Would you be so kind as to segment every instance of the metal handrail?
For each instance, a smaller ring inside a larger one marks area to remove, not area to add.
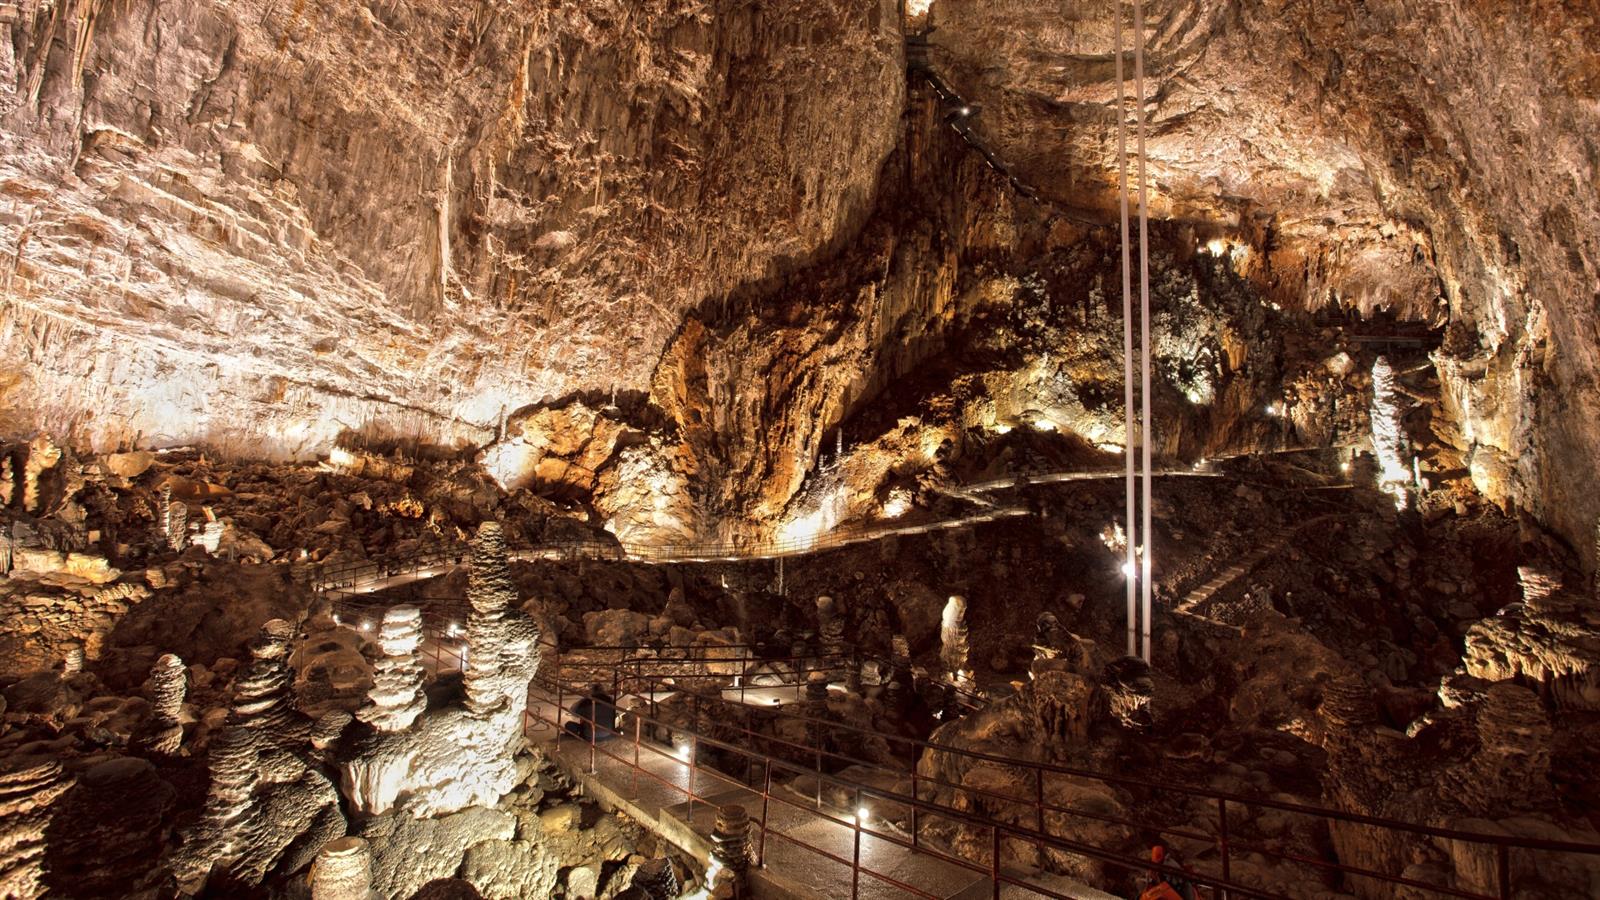
[[[1183,876],[1237,896],[1274,897],[1230,881],[1229,861],[1232,850],[1243,850],[1349,877],[1368,878],[1470,900],[1504,900],[1511,896],[1509,849],[1600,855],[1600,845],[1577,842],[1550,841],[1421,826],[1354,813],[1107,774],[972,751],[857,728],[824,720],[775,712],[770,714],[876,737],[902,741],[1008,765],[1034,768],[1035,797],[1031,799],[1006,795],[911,772],[912,792],[908,795],[824,772],[820,759],[825,757],[900,775],[909,774],[845,754],[733,726],[742,737],[754,739],[749,747],[731,745],[655,715],[647,716],[635,709],[629,715],[760,762],[769,769],[762,804],[771,799],[798,805],[770,794],[770,765],[817,777],[819,807],[822,781],[907,807],[912,813],[912,838],[909,844],[885,834],[866,832],[921,852],[918,820],[920,811],[1003,830],[1007,839],[1079,853],[1135,871],[1152,868],[1149,863],[1130,863],[1126,857],[1048,834],[1044,826],[1046,813],[1104,822],[1166,835],[1211,841],[1221,854],[1221,878],[1185,871]],[[1329,821],[1337,820],[1384,829],[1495,846],[1499,894],[1482,894],[1233,840],[1227,835],[1227,802],[1271,808]],[[1044,774],[1060,774],[1215,799],[1218,804],[1218,834],[1208,835],[1044,803]],[[1031,805],[1037,810],[1036,828],[1010,825],[921,798],[919,784],[933,785],[991,798],[1008,804]],[[814,769],[753,749],[757,741],[788,747],[819,760]],[[460,655],[433,641],[435,666],[442,665],[442,656],[451,656],[457,667],[465,667]],[[583,718],[563,708],[560,696],[565,684],[555,677],[557,731],[562,715]],[[957,858],[946,860],[972,868],[977,864]],[[698,694],[689,693],[696,701],[693,720],[699,722]],[[720,777],[750,787],[722,773],[706,770]],[[1016,880],[1031,891],[1043,889]],[[658,703],[650,697],[652,710]]]
[[[599,725],[597,719],[557,708],[554,719],[529,709],[524,718],[552,725],[559,741],[566,733],[559,719],[564,715],[587,726],[591,774],[596,770],[596,759],[601,754],[705,803],[708,799],[693,793],[693,772],[697,771],[755,792],[750,783],[698,764],[699,748],[709,747],[762,763],[765,777],[759,793],[764,804],[759,824],[764,836],[770,828],[767,806],[774,801],[802,810],[820,819],[852,829],[858,836],[862,833],[992,878],[997,898],[1002,884],[1011,884],[1048,897],[1069,900],[1067,896],[1004,871],[999,865],[999,849],[1005,839],[1087,856],[1133,872],[1163,869],[1236,896],[1281,900],[1279,896],[1213,877],[1164,866],[1030,828],[1009,824],[822,772],[820,778],[854,793],[859,808],[861,797],[909,807],[937,817],[991,830],[991,862],[989,866],[927,846],[916,833],[908,840],[888,832],[872,830],[859,820],[844,820],[771,791],[771,767],[785,768],[799,774],[816,774],[791,762],[714,738],[689,727],[632,711],[635,763],[602,747],[597,734],[621,735],[619,728]],[[683,761],[692,767],[688,787],[679,787],[637,765],[637,750],[643,743],[642,732],[644,723],[689,739],[690,747]],[[863,866],[858,855],[851,861],[772,829],[771,834],[782,837],[862,873],[872,875],[920,896],[934,896]],[[1479,895],[1461,894],[1475,900],[1493,900]],[[765,866],[764,851],[758,855],[757,864]]]
[[[1447,895],[1472,898],[1491,897],[1376,871],[1228,840],[1226,833],[1227,804],[1268,808],[1329,822],[1337,821],[1374,827],[1389,831],[1487,845],[1496,848],[1499,858],[1509,849],[1600,855],[1600,844],[1522,838],[1415,824],[1357,813],[1183,785],[1172,784],[999,755],[876,731],[776,709],[768,714],[831,730],[849,732],[868,737],[1034,771],[1035,798],[1023,798],[952,782],[914,772],[910,773],[914,787],[919,782],[982,796],[1010,804],[1031,805],[1038,810],[1041,823],[1046,812],[1091,819],[1165,834],[1214,842],[1222,856],[1225,878],[1231,847],[1346,875],[1420,888]],[[1177,793],[1218,803],[1219,835],[1205,835],[1128,819],[1117,819],[1043,802],[1045,775],[1068,776],[1161,792]],[[793,742],[730,724],[743,736],[813,754],[900,775],[907,774],[875,762],[815,746]],[[1500,879],[1509,885],[1509,868],[1501,868]]]

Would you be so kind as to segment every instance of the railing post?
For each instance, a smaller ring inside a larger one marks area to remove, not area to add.
[[[637,781],[640,764],[640,740],[641,720],[638,714],[633,715],[634,723],[634,758],[633,765],[630,775],[631,782],[630,791],[632,798],[637,799],[638,795],[637,786]]]
[[[597,702],[593,702],[590,712],[590,720],[588,724],[589,736],[589,772],[592,776],[596,771],[596,750],[598,726]]]
[[[768,757],[764,762],[764,784],[762,794],[761,830],[758,847],[758,864],[761,868],[765,868],[765,847],[767,832],[768,811],[771,788],[772,760]]]
[[[991,875],[993,900],[1000,900],[1001,894],[1001,884],[999,876],[1000,870],[1000,856],[1001,844],[997,823],[991,825]]]
[[[860,802],[860,794],[859,789],[855,792],[854,822],[855,820],[853,858],[852,865],[852,883],[851,896],[852,900],[856,900],[859,893],[860,854],[863,825]]]
[[[688,766],[688,775],[686,783],[686,790],[688,807],[686,817],[689,822],[693,822],[693,805],[695,797],[694,785],[697,751],[697,735],[691,733],[690,738]]]
[[[1044,785],[1045,771],[1041,766],[1035,769],[1036,775],[1036,829],[1042,836],[1045,832],[1045,825],[1044,802],[1045,798]],[[1039,865],[1041,869],[1045,868],[1046,852],[1043,836],[1037,842],[1039,857]]]
[[[816,764],[816,780],[815,801],[816,807],[819,811],[822,806],[822,753],[820,747],[818,747],[815,754]]]
[[[919,823],[920,793],[918,789],[917,774],[914,766],[911,772],[911,794],[914,802],[911,807],[911,836],[912,846],[914,850],[919,848]]]
[[[1231,881],[1229,841],[1228,836],[1227,811],[1226,799],[1218,796],[1219,828],[1219,850],[1221,862],[1222,879],[1226,882]],[[1227,900],[1228,894],[1225,888],[1217,891],[1218,900]]]
[[[1500,842],[1497,846],[1497,862],[1499,897],[1503,900],[1511,900],[1511,877],[1509,861],[1509,845]]]

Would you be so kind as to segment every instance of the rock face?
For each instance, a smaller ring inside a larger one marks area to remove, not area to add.
[[[0,107],[7,206],[0,242],[28,245],[7,280],[2,354],[24,378],[7,385],[0,410],[86,442],[197,442],[286,456],[325,450],[343,428],[416,436],[438,444],[485,440],[519,406],[588,389],[638,391],[685,310],[742,284],[772,276],[837,241],[863,213],[897,129],[902,79],[894,3],[822,2],[752,8],[724,1],[682,6],[507,7],[494,3],[273,4],[29,3],[7,19],[8,49],[0,60]]]
[[[1439,359],[1447,415],[1460,426],[1461,451],[1486,460],[1475,472],[1503,466],[1508,478],[1479,485],[1539,511],[1587,554],[1600,496],[1586,487],[1600,440],[1600,398],[1583,388],[1598,372],[1593,298],[1600,269],[1600,197],[1588,188],[1600,174],[1591,139],[1600,124],[1595,73],[1600,21],[1569,3],[1539,3],[1513,18],[1487,0],[1297,3],[1274,0],[1151,0],[1146,6],[1152,216],[1196,220],[1259,283],[1297,304],[1387,305],[1425,319],[1447,310],[1450,323]],[[1054,199],[1109,211],[1115,210],[1114,3],[943,0],[933,6],[933,63],[969,99],[984,106],[973,128],[1015,172]]]

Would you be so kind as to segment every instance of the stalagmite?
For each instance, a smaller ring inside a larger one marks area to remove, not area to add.
[[[489,713],[508,701],[496,677],[501,671],[501,653],[506,637],[504,618],[506,611],[518,598],[510,575],[502,529],[499,523],[490,521],[479,526],[474,544],[467,591],[467,599],[470,609],[466,625],[466,643],[468,651],[463,681],[467,710],[480,714]]]
[[[79,674],[83,671],[85,660],[85,651],[82,643],[78,641],[70,641],[64,649],[62,663],[62,677],[68,677]]]
[[[229,718],[229,722],[266,732],[280,746],[298,743],[309,735],[308,722],[294,710],[290,688],[293,680],[286,664],[288,645],[294,627],[284,620],[274,619],[265,624],[260,635],[252,641],[249,648],[253,660],[236,684]]]
[[[356,717],[381,731],[399,731],[408,728],[427,706],[424,691],[424,670],[417,653],[422,640],[420,607],[403,605],[390,608],[385,614],[379,630],[378,641],[382,654],[374,665],[373,686],[369,692],[367,704],[357,711]]]
[[[963,596],[951,595],[942,613],[940,634],[941,644],[941,661],[946,677],[953,683],[959,684],[965,682],[970,676],[968,669],[968,660],[970,649],[968,627],[965,620],[967,603]]]
[[[40,435],[30,442],[24,472],[24,510],[31,514],[39,514],[42,500],[39,479],[44,472],[55,467],[62,457],[62,450],[58,447],[45,435]]]
[[[0,898],[32,898],[42,896],[43,865],[46,851],[45,831],[49,821],[51,804],[71,787],[71,780],[64,778],[60,761],[33,758],[0,764]]]
[[[168,653],[159,658],[151,672],[151,717],[139,742],[140,746],[148,752],[165,755],[175,755],[181,747],[183,735],[181,712],[187,689],[187,670],[179,656]]]
[[[824,595],[817,598],[817,611],[819,626],[819,639],[820,649],[831,677],[838,677],[842,668],[846,665],[846,644],[844,634],[845,622],[834,599]]]
[[[1401,422],[1402,412],[1396,389],[1394,374],[1388,360],[1380,355],[1374,364],[1372,371],[1372,400],[1369,413],[1373,451],[1379,467],[1378,481],[1380,489],[1394,497],[1397,507],[1404,508],[1408,502],[1408,485],[1413,473],[1406,457],[1408,444]]]
[[[9,454],[0,459],[0,507],[8,507],[14,502],[15,476],[12,460]]]
[[[184,548],[187,535],[188,509],[183,501],[174,501],[170,484],[162,487],[159,509],[161,530],[167,544],[173,550],[180,551]]]
[[[383,814],[402,802],[411,815],[422,818],[457,811],[476,805],[494,805],[520,782],[514,754],[525,743],[522,730],[528,687],[539,664],[538,627],[527,615],[508,608],[516,599],[499,524],[487,521],[479,527],[469,572],[463,703],[415,716],[409,726],[393,732],[370,728],[341,750],[340,777],[349,808],[365,814]],[[401,627],[396,629],[400,646],[409,641]]]
[[[310,878],[311,900],[373,900],[378,896],[372,891],[371,876],[371,850],[367,840],[357,837],[340,837],[323,845],[312,866]]]
[[[225,530],[225,524],[218,520],[209,520],[202,529],[199,538],[199,543],[209,554],[214,555],[218,552]]]

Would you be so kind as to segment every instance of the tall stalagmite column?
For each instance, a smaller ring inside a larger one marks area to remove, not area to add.
[[[1408,462],[1408,443],[1401,422],[1402,413],[1392,368],[1386,358],[1379,356],[1372,369],[1372,402],[1369,413],[1373,451],[1379,467],[1379,488],[1394,497],[1397,506],[1404,507],[1408,501],[1407,485],[1412,475]]]
[[[962,683],[967,679],[969,650],[970,650],[968,629],[965,619],[967,604],[963,596],[951,595],[941,616],[941,661],[947,677],[954,683]]]
[[[466,632],[467,657],[463,681],[466,708],[475,714],[486,714],[495,710],[506,700],[498,686],[496,676],[502,669],[501,651],[506,641],[505,612],[518,596],[510,575],[502,527],[493,521],[480,524],[474,542],[467,592],[469,611]]]
[[[373,686],[369,692],[367,704],[357,711],[356,717],[382,731],[402,731],[409,727],[426,707],[426,697],[423,689],[424,671],[417,652],[422,639],[420,607],[408,605],[392,607],[385,614],[377,637],[382,656],[376,661]]]
[[[150,674],[152,711],[150,722],[140,742],[147,751],[164,755],[174,755],[181,749],[183,730],[181,722],[181,708],[186,696],[187,674],[185,665],[177,655],[168,653],[158,659]]]

